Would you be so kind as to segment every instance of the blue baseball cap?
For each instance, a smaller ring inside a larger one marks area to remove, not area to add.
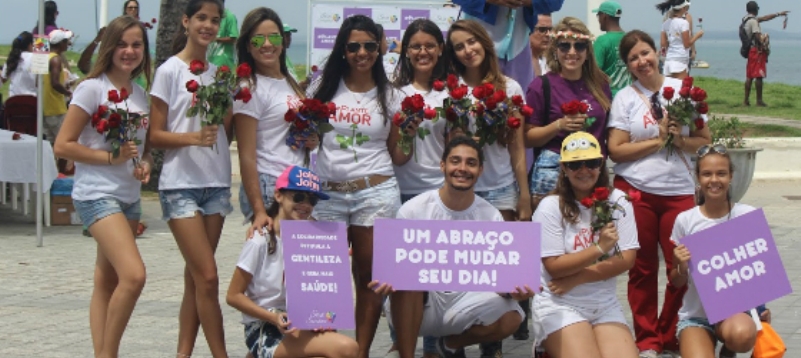
[[[277,179],[275,188],[278,190],[282,190],[302,191],[312,193],[314,194],[322,200],[327,200],[331,197],[321,191],[321,186],[319,178],[317,174],[307,168],[296,166],[290,166],[285,169],[281,175]]]

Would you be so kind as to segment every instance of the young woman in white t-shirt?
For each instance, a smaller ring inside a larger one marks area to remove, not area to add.
[[[359,357],[367,358],[380,316],[381,297],[366,286],[372,279],[373,224],[377,218],[393,218],[400,206],[400,193],[392,164],[399,164],[405,156],[397,144],[400,137],[398,128],[391,123],[391,117],[400,110],[401,93],[390,85],[382,65],[382,57],[379,51],[379,32],[372,19],[362,15],[355,15],[344,20],[335,40],[332,51],[323,69],[323,75],[311,84],[308,95],[324,102],[334,102],[338,108],[330,120],[333,130],[324,134],[318,151],[317,169],[322,181],[323,192],[332,198],[316,206],[314,216],[321,221],[344,221],[349,227],[349,238],[353,252],[353,270],[356,293],[356,339],[359,344]]]
[[[239,38],[236,45],[239,62],[248,64],[253,70],[251,80],[251,90],[253,97],[248,103],[235,101],[233,107],[234,119],[242,183],[239,194],[240,206],[243,214],[251,223],[247,236],[271,223],[265,209],[270,206],[276,179],[286,167],[294,165],[303,165],[305,152],[303,148],[294,150],[285,143],[291,125],[283,119],[289,108],[296,109],[304,95],[299,85],[289,74],[285,59],[287,55],[284,46],[284,31],[281,19],[276,12],[269,8],[261,7],[250,11],[243,20]],[[318,142],[318,138],[311,138],[307,143],[307,148],[314,149]]]
[[[30,72],[30,68],[32,61],[33,36],[30,32],[24,31],[13,40],[12,47],[7,59],[0,72],[0,85],[9,82],[8,97],[23,95],[37,96],[36,79],[36,75]]]
[[[618,92],[613,101],[609,121],[608,149],[612,160],[616,163],[614,186],[626,192],[633,188],[642,192],[642,200],[634,204],[640,247],[635,265],[629,274],[628,295],[633,314],[635,335],[639,349],[646,355],[654,356],[663,351],[678,351],[678,343],[674,334],[684,289],[668,284],[665,290],[664,305],[658,315],[659,248],[663,251],[667,270],[673,269],[672,250],[675,245],[670,242],[670,235],[676,215],[693,206],[694,183],[690,171],[691,155],[700,147],[710,142],[709,128],[693,130],[670,119],[664,107],[667,103],[663,96],[664,88],[671,87],[678,91],[683,83],[677,79],[666,77],[659,73],[655,42],[649,35],[639,30],[634,30],[624,35],[619,46],[621,59],[625,62],[636,81]],[[674,152],[669,156],[665,144],[668,134],[673,134]]]
[[[217,67],[205,61],[208,46],[215,40],[223,13],[223,5],[217,0],[189,0],[182,21],[183,32],[178,35],[187,39],[176,39],[176,53],[157,69],[151,94],[152,122],[149,137],[154,147],[164,149],[164,162],[159,181],[159,193],[164,219],[168,223],[186,264],[184,275],[184,293],[179,315],[178,356],[190,356],[193,351],[199,325],[201,326],[213,357],[227,357],[224,336],[222,316],[218,299],[218,277],[214,254],[219,241],[225,217],[233,210],[230,203],[231,167],[229,144],[231,133],[231,116],[226,116],[223,126],[214,125],[202,126],[200,116],[188,117],[187,113],[195,96],[185,88],[188,81],[193,80],[205,84],[212,83]],[[189,63],[195,59],[206,63],[206,71],[196,76],[189,71]]]
[[[107,27],[95,66],[84,81],[77,87],[63,124],[56,139],[54,148],[56,156],[73,160],[76,164],[75,181],[72,194],[74,205],[84,225],[90,231],[98,246],[94,277],[94,288],[88,311],[95,357],[117,357],[122,336],[145,283],[145,267],[135,241],[135,232],[141,216],[140,197],[140,185],[149,181],[153,162],[146,139],[148,105],[145,90],[131,81],[142,73],[149,75],[151,66],[148,41],[146,31],[138,21],[127,17],[121,17],[113,20]],[[118,155],[113,155],[112,144],[91,124],[101,105],[144,115],[135,135],[140,144],[130,141],[121,144]],[[116,104],[109,100],[110,90],[125,91],[131,95],[124,102]],[[133,159],[139,159],[136,165]]]
[[[535,297],[532,306],[535,337],[544,339],[543,346],[551,357],[608,357],[637,358],[638,352],[616,293],[616,277],[632,268],[639,247],[634,212],[624,192],[610,187],[608,172],[599,142],[592,134],[580,131],[567,136],[561,145],[560,168],[555,194],[544,197],[533,216],[533,221],[542,224],[542,262],[541,283],[544,291]],[[596,213],[584,203],[592,196],[607,196],[609,202],[619,204],[623,210],[612,213],[614,220],[593,234],[591,225]]]
[[[704,33],[703,28],[693,35],[690,22],[684,17],[689,10],[690,4],[690,0],[667,0],[655,6],[661,11],[663,15],[669,12],[670,14],[666,21],[662,25],[661,30],[660,47],[665,53],[665,59],[663,71],[666,76],[682,79],[688,75],[691,55],[691,50],[694,46],[695,42],[702,37]]]
[[[733,218],[756,209],[748,205],[731,202],[730,188],[734,167],[725,147],[721,145],[705,145],[698,150],[698,158],[695,173],[700,188],[699,205],[678,215],[674,225],[671,240],[678,245],[673,253],[676,264],[669,274],[670,283],[678,287],[688,286],[688,289],[679,312],[679,321],[676,335],[680,343],[681,355],[685,357],[715,357],[716,342],[720,341],[724,344],[719,357],[723,358],[735,357],[737,353],[744,353],[753,349],[756,340],[757,330],[754,320],[746,313],[738,313],[714,325],[710,324],[700,300],[697,289],[689,274],[689,262],[692,253],[680,242],[682,238],[725,222]],[[763,320],[770,321],[770,312],[761,305],[758,309]]]
[[[301,166],[289,166],[278,176],[272,193],[274,197],[266,213],[274,221],[270,230],[256,231],[252,239],[246,241],[237,262],[237,266],[230,283],[226,298],[229,305],[242,312],[248,358],[295,358],[314,357],[337,358],[356,358],[359,347],[352,338],[335,332],[321,329],[317,331],[299,330],[292,328],[286,313],[286,289],[284,279],[284,262],[281,235],[281,222],[289,220],[310,220],[313,209],[320,200],[329,200],[328,196],[319,190],[320,184],[316,174]]]

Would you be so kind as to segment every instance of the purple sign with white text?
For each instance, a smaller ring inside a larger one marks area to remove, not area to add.
[[[373,269],[373,278],[382,283],[388,283],[396,290],[499,292],[513,292],[516,286],[522,287],[526,284],[534,290],[540,285],[540,243],[541,231],[539,223],[525,222],[495,222],[379,219],[375,223],[376,240],[374,240]]]
[[[338,31],[338,29],[315,28],[313,36],[314,36],[314,47],[322,49],[333,49],[335,41]]]
[[[372,9],[368,8],[344,8],[343,10],[343,14],[344,18],[348,18],[355,15],[363,15],[368,17],[372,17]]]
[[[681,239],[680,243],[685,245],[691,253],[690,272],[710,324],[717,323],[739,312],[743,312],[791,293],[792,289],[763,211],[759,209]]]
[[[418,19],[429,19],[431,14],[429,10],[409,9],[401,9],[401,29],[405,29],[408,28],[409,24],[414,21]]]
[[[355,329],[353,294],[346,228],[345,224],[340,222],[322,222],[295,220],[282,220],[280,224],[285,265],[287,315],[294,329],[311,330],[321,328],[346,329]]]

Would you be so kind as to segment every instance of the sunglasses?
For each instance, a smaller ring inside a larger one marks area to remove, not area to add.
[[[712,145],[704,145],[698,149],[697,154],[697,158],[701,158],[712,152],[723,155],[727,154],[727,150],[726,147],[720,144],[716,144]]]
[[[662,105],[659,99],[659,92],[655,92],[650,98],[651,106],[651,113],[653,117],[655,120],[659,120],[663,119],[664,115]]]
[[[128,6],[127,9],[139,9],[139,7],[137,6]]]
[[[566,168],[572,171],[577,171],[584,167],[592,170],[597,169],[601,167],[603,163],[603,159],[599,158],[595,159],[577,161],[573,161],[564,163]]]
[[[542,34],[547,34],[551,32],[553,28],[554,27],[539,26],[537,27],[535,27],[534,30]]]
[[[347,52],[351,53],[355,53],[359,52],[362,47],[369,53],[377,52],[379,44],[373,41],[367,42],[350,42],[346,44],[346,48]]]
[[[292,197],[294,203],[298,204],[303,202],[306,201],[312,206],[316,206],[317,202],[318,204],[319,198],[315,194],[304,192],[295,192]]]
[[[576,42],[561,42],[557,44],[557,47],[561,53],[568,53],[572,47],[578,53],[582,53],[586,51],[589,47],[589,43],[585,41],[580,41]]]
[[[274,33],[266,36],[264,35],[255,35],[251,38],[250,42],[253,47],[257,48],[261,48],[268,40],[270,44],[277,47],[283,45],[283,38],[280,34]]]

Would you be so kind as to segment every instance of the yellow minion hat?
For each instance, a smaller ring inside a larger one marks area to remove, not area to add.
[[[560,159],[560,162],[568,162],[603,158],[603,157],[599,143],[595,137],[589,133],[581,131],[572,134],[565,138],[562,144]]]

